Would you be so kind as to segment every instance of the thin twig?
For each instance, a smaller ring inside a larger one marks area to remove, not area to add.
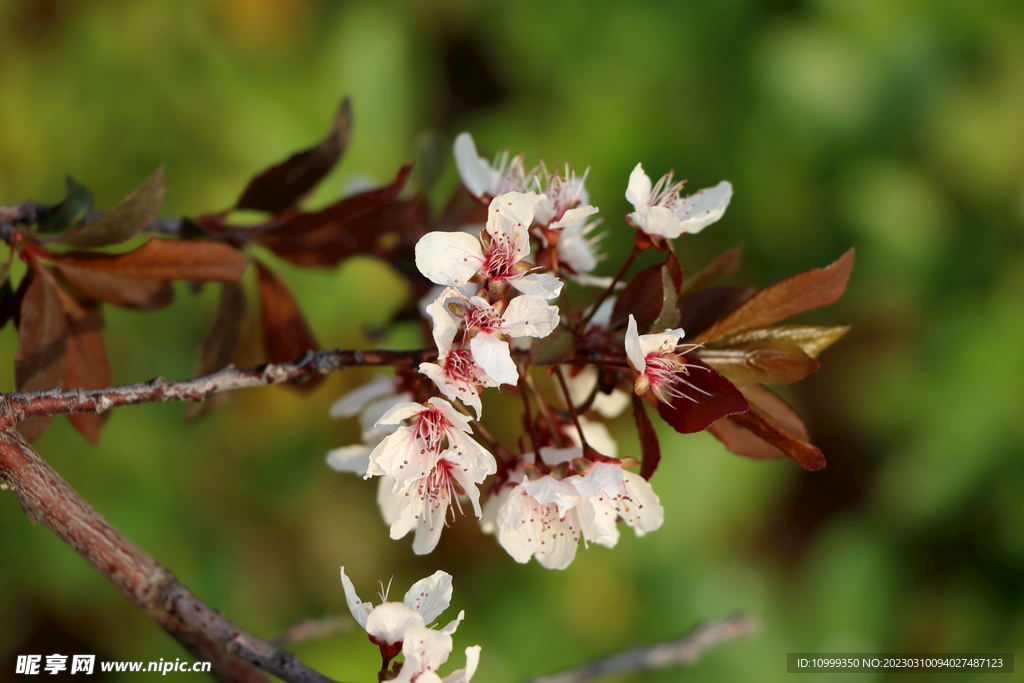
[[[588,445],[573,400],[572,396],[560,366],[556,365],[554,368],[554,373],[558,380],[565,398],[571,418],[577,430],[580,439],[581,445],[586,453]]]
[[[577,334],[583,331],[600,306],[615,289],[617,284],[623,277],[637,256],[641,253],[642,249],[635,243],[633,250],[616,275],[597,301],[592,306],[589,311],[575,328]]]
[[[335,351],[308,352],[296,361],[240,369],[228,366],[211,374],[187,380],[173,381],[157,378],[148,382],[116,387],[86,390],[78,389],[64,391],[57,389],[33,392],[13,393],[0,396],[0,430],[30,417],[82,413],[102,413],[114,407],[156,402],[200,401],[213,394],[245,388],[300,381],[310,376],[326,374],[339,369],[361,366],[412,366],[437,354],[432,348],[408,351]]]
[[[333,681],[298,661],[292,654],[281,650],[238,627],[217,611],[196,597],[168,570],[117,530],[48,466],[13,429],[0,429],[0,482],[18,499],[30,521],[41,522],[69,545],[106,578],[130,601],[173,637],[198,660],[211,662],[213,675],[219,680],[237,683],[267,683],[263,670],[292,683],[329,683]]]
[[[723,643],[758,632],[761,626],[756,618],[746,615],[737,615],[721,621],[705,624],[677,640],[650,646],[638,647],[555,674],[531,678],[522,683],[578,683],[625,672],[654,670],[674,666],[693,665],[704,652]]]

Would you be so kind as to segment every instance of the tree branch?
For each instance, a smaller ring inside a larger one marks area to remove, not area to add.
[[[760,627],[758,620],[748,615],[737,615],[718,622],[712,622],[698,627],[688,634],[676,640],[651,646],[638,647],[560,673],[531,678],[522,683],[578,683],[623,672],[651,670],[681,665],[693,665],[705,651],[718,645],[759,631]]]
[[[298,661],[292,654],[276,648],[233,624],[220,613],[191,594],[170,571],[138,547],[111,525],[55,472],[12,429],[1,429],[0,434],[0,482],[16,496],[30,521],[42,523],[61,538],[113,584],[125,597],[164,629],[198,660],[211,662],[213,675],[219,680],[243,683],[268,683],[262,670],[293,683],[329,683],[333,681]]]
[[[242,369],[229,366],[210,374],[187,380],[173,381],[157,378],[148,382],[98,389],[48,390],[0,395],[0,429],[7,428],[29,417],[82,413],[102,413],[114,407],[156,402],[201,401],[213,394],[245,388],[288,382],[297,382],[314,375],[328,374],[338,369],[361,366],[413,366],[436,355],[434,348],[408,351],[335,351],[308,352],[297,360],[288,363],[268,364]]]

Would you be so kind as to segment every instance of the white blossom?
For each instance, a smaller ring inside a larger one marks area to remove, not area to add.
[[[431,397],[426,404],[406,403],[397,405],[381,418],[377,424],[399,425],[394,433],[384,438],[370,455],[366,477],[387,475],[395,481],[392,493],[399,501],[391,527],[391,538],[398,540],[415,528],[413,551],[418,554],[428,554],[436,546],[452,504],[459,505],[458,495],[463,492],[469,499],[477,516],[481,515],[478,486],[488,475],[496,473],[496,462],[491,454],[470,437],[469,418],[456,411],[449,402]]]
[[[521,192],[525,190],[532,172],[528,173],[524,170],[522,153],[509,159],[509,153],[506,149],[496,157],[493,163],[479,156],[471,134],[463,131],[456,138],[453,145],[453,153],[460,178],[471,194],[479,198],[486,197],[495,197],[501,194],[512,191]]]
[[[415,583],[404,596],[403,603],[387,602],[387,592],[382,596],[383,602],[375,607],[370,603],[361,601],[355,591],[354,586],[341,566],[341,578],[348,606],[353,617],[375,643],[393,645],[403,642],[409,629],[425,627],[433,622],[450,604],[452,593],[451,576],[441,570],[432,575]],[[455,631],[464,614],[460,612],[459,616],[447,625],[443,631],[449,634]]]
[[[661,178],[654,187],[639,162],[631,173],[625,198],[633,204],[635,211],[628,215],[634,224],[647,234],[674,239],[684,233],[696,233],[721,218],[729,204],[732,194],[732,185],[724,180],[714,187],[703,189],[685,198],[680,198],[683,182],[672,183],[672,172]]]
[[[635,318],[630,313],[624,341],[628,362],[639,374],[634,383],[634,390],[639,396],[651,390],[660,401],[670,405],[674,397],[682,397],[694,402],[698,401],[681,390],[679,385],[685,385],[702,394],[708,394],[686,380],[690,366],[682,358],[682,354],[677,351],[684,334],[682,329],[667,330],[662,333],[639,335]],[[702,370],[701,366],[694,366]]]

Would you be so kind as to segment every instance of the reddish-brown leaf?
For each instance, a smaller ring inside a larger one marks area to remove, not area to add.
[[[835,262],[823,268],[811,270],[792,276],[761,290],[742,305],[703,333],[697,342],[713,340],[726,335],[767,326],[796,314],[833,303],[841,296],[846,287],[853,264],[854,252],[852,248]]]
[[[249,262],[246,256],[228,244],[207,241],[151,239],[137,249],[123,254],[109,254],[85,252],[73,252],[53,257],[56,264],[131,278],[144,278],[167,280],[235,281],[242,275]]]
[[[429,210],[423,201],[397,200],[412,170],[412,166],[404,166],[390,185],[349,197],[318,212],[294,214],[272,223],[270,227],[253,229],[251,237],[288,261],[301,266],[334,266],[344,259],[355,254],[371,252],[380,237],[390,232],[402,234],[425,224]]]
[[[681,288],[680,295],[685,296],[690,293],[701,290],[709,285],[720,277],[730,274],[735,271],[741,258],[743,246],[739,246],[721,253],[712,263],[696,274],[684,280]]]
[[[734,381],[773,384],[784,384],[797,381],[818,369],[821,365],[794,343],[785,339],[774,339],[766,338],[739,344],[703,349],[699,349],[696,353],[699,358]]]
[[[19,294],[12,288],[9,277],[5,277],[0,285],[0,328],[3,328],[9,320],[15,317],[19,307],[21,299]]]
[[[712,287],[700,290],[685,297],[680,301],[679,308],[680,313],[679,326],[686,331],[688,339],[696,336],[735,309],[756,293],[756,289],[748,286],[731,286],[729,287]]]
[[[206,375],[232,363],[248,327],[248,320],[244,288],[237,282],[228,282],[223,284],[219,306],[215,318],[202,343],[195,377]],[[225,392],[210,396],[204,401],[190,404],[185,408],[184,419],[189,422],[197,420],[225,401],[229,394]]]
[[[165,195],[164,176],[164,168],[162,164],[148,179],[113,209],[102,216],[99,220],[61,236],[58,241],[71,246],[92,248],[122,243],[141,233],[146,226],[156,218]]]
[[[67,353],[68,333],[66,321],[61,305],[57,286],[50,273],[35,260],[31,258],[29,273],[25,276],[31,278],[22,297],[19,316],[19,341],[14,364],[16,389],[24,392],[48,389],[62,386],[67,368]],[[18,430],[26,440],[31,442],[43,433],[53,416],[28,418],[18,424]]]
[[[317,351],[319,347],[292,294],[287,285],[270,270],[257,261],[257,269],[259,284],[258,288],[261,306],[263,340],[267,360],[272,363],[280,363],[295,360],[308,351]],[[310,388],[318,384],[323,380],[323,376],[316,376],[304,382],[303,387]]]
[[[771,444],[744,427],[740,426],[731,416],[714,423],[708,430],[725,445],[730,452],[755,459],[774,459],[787,456],[786,452]],[[749,385],[740,387],[749,404],[757,404],[759,408],[772,416],[786,427],[801,440],[809,443],[809,436],[805,425],[797,413],[783,400],[774,393],[758,385]]]
[[[658,467],[661,457],[660,445],[656,431],[647,414],[642,399],[632,392],[632,400],[634,416],[640,442],[642,458],[640,474],[644,479],[649,480]]]
[[[111,385],[111,373],[102,335],[103,324],[102,311],[99,305],[84,309],[69,293],[58,288],[59,299],[68,326],[67,367],[63,386],[67,389],[91,389],[107,387]],[[68,420],[81,435],[94,445],[99,444],[101,428],[110,414],[106,412],[101,414],[87,413],[67,415]]]
[[[322,180],[338,162],[346,149],[349,140],[352,117],[350,100],[347,96],[342,102],[333,120],[331,129],[325,138],[315,146],[297,153],[280,163],[265,170],[250,181],[236,205],[240,209],[249,209],[274,213],[280,213],[293,206]]]
[[[768,340],[785,340],[791,342],[801,348],[803,352],[812,358],[816,358],[819,354],[843,336],[850,330],[850,326],[834,326],[828,327],[800,325],[783,325],[778,326],[756,329],[718,339],[708,346],[715,347],[727,347]]]
[[[91,298],[106,303],[142,311],[158,310],[170,304],[173,299],[173,290],[169,281],[160,279],[125,276],[101,270],[80,267],[58,260],[54,262],[59,274],[74,288]]]
[[[644,331],[659,317],[663,310],[667,299],[676,300],[679,288],[683,279],[682,269],[674,253],[669,252],[664,263],[654,265],[640,272],[631,279],[616,300],[609,325],[612,329],[626,325],[629,314],[633,314],[639,330]],[[666,292],[663,285],[667,280],[673,284],[672,291]],[[663,274],[663,269],[667,271],[667,279]]]
[[[658,400],[658,411],[660,416],[680,433],[695,433],[703,430],[721,418],[748,410],[748,404],[742,393],[732,383],[717,372],[699,360],[688,359],[689,372],[681,377],[689,386],[682,384],[676,386],[694,401],[684,397],[675,397],[670,405]]]
[[[806,469],[813,471],[822,469],[827,464],[819,449],[809,443],[807,433],[802,421],[781,399],[763,388],[751,389],[764,393],[750,393],[750,411],[730,417],[740,427],[748,430],[754,436],[784,452]],[[733,432],[731,441],[727,441],[722,437],[730,434],[716,435],[732,452],[751,457],[776,457],[772,452],[760,447],[747,436]]]

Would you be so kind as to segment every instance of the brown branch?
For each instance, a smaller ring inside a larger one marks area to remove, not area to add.
[[[171,381],[159,378],[143,383],[98,389],[51,390],[0,395],[0,429],[7,428],[30,417],[80,413],[102,413],[114,407],[156,402],[201,401],[213,394],[245,388],[288,382],[298,382],[310,376],[326,374],[339,369],[360,366],[412,366],[435,355],[435,349],[406,351],[335,351],[308,352],[296,361],[240,369],[229,366],[211,374],[187,380]]]
[[[559,673],[531,678],[522,683],[578,683],[623,672],[652,670],[674,666],[694,664],[705,651],[718,645],[759,631],[760,625],[757,619],[746,615],[738,615],[724,620],[703,625],[679,639],[655,645],[635,648]]]
[[[213,674],[218,680],[245,683],[267,683],[263,670],[293,683],[329,683],[333,681],[298,661],[292,654],[279,649],[236,626],[217,611],[194,596],[164,567],[112,526],[55,472],[12,429],[1,429],[0,434],[0,482],[16,496],[30,521],[41,522],[69,545],[106,578],[130,601],[164,629],[198,660],[211,662]]]

